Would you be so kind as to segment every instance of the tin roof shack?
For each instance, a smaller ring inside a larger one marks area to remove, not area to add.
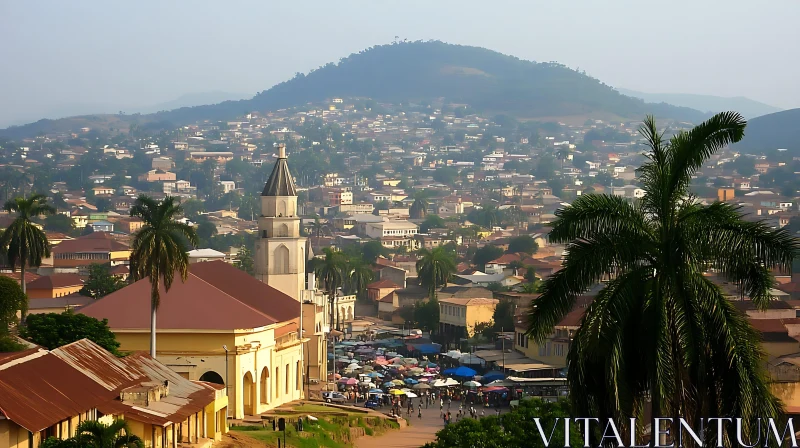
[[[64,439],[74,436],[78,424],[85,420],[99,420],[107,424],[115,418],[126,418],[133,433],[142,438],[147,446],[177,446],[178,442],[200,443],[211,438],[218,440],[227,429],[225,425],[227,398],[221,388],[215,385],[187,380],[145,354],[136,354],[120,359],[89,340],[84,339],[51,351],[38,348],[16,353],[0,355],[0,399],[2,403],[0,425],[0,446],[18,448],[37,446],[48,437]]]

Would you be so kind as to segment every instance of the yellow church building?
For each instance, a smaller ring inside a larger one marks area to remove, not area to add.
[[[176,280],[168,293],[162,288],[160,306],[157,313],[157,359],[185,378],[223,384],[228,395],[229,417],[236,418],[259,414],[304,396],[304,385],[313,379],[324,381],[327,372],[326,335],[329,331],[325,297],[314,288],[313,275],[306,289],[305,264],[307,257],[307,239],[300,235],[296,188],[288,167],[285,149],[281,145],[278,159],[261,196],[263,214],[259,218],[259,236],[254,249],[255,278],[222,260],[191,264],[186,282]],[[106,318],[121,345],[121,351],[149,350],[150,282],[144,278],[81,309],[81,313],[100,319]],[[302,340],[298,327],[302,321]]]

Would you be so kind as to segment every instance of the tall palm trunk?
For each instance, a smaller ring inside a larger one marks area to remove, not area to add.
[[[150,356],[155,359],[156,357],[156,323],[158,303],[160,298],[159,287],[159,280],[157,277],[154,281],[151,277],[151,308],[150,331]]]

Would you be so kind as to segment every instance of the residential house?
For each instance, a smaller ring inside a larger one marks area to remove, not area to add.
[[[89,225],[94,232],[114,232],[114,224],[106,220],[100,220],[90,223]]]
[[[94,232],[87,235],[64,241],[52,248],[53,258],[53,265],[57,272],[84,271],[87,266],[93,263],[105,264],[109,263],[113,266],[128,263],[131,251],[129,246],[117,241],[108,232]]]
[[[177,447],[179,443],[200,446],[221,438],[227,431],[227,398],[223,389],[209,383],[190,381],[142,352],[119,359],[87,338],[49,351],[38,348],[0,355],[0,396],[4,397],[0,416],[0,446],[15,448],[37,447],[49,437],[66,439],[75,435],[77,426],[83,421],[96,420],[107,424],[118,418],[124,418],[128,423],[131,433],[141,438],[147,447]]]
[[[78,274],[62,273],[41,276],[26,284],[26,292],[30,300],[56,298],[79,292],[83,288],[84,282]]]
[[[460,340],[472,337],[475,333],[475,326],[480,323],[487,323],[492,321],[495,308],[499,301],[492,298],[445,298],[439,300],[440,314],[440,332],[448,349],[451,343],[459,344]]]

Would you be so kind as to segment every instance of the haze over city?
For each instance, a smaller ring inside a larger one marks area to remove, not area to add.
[[[540,2],[416,1],[397,3],[356,1],[341,3],[319,2],[161,2],[149,0],[125,4],[90,0],[78,2],[5,2],[0,5],[0,55],[5,68],[0,75],[0,127],[79,113],[145,110],[193,93],[225,92],[221,97],[245,98],[288,78],[375,45],[401,40],[435,40],[483,47],[534,61],[556,61],[581,70],[611,86],[653,93],[684,93],[746,97],[785,109],[800,106],[800,62],[790,56],[800,40],[800,31],[793,22],[800,14],[800,3],[792,1],[757,2],[737,1],[671,2],[668,6],[630,1],[596,2]]]

